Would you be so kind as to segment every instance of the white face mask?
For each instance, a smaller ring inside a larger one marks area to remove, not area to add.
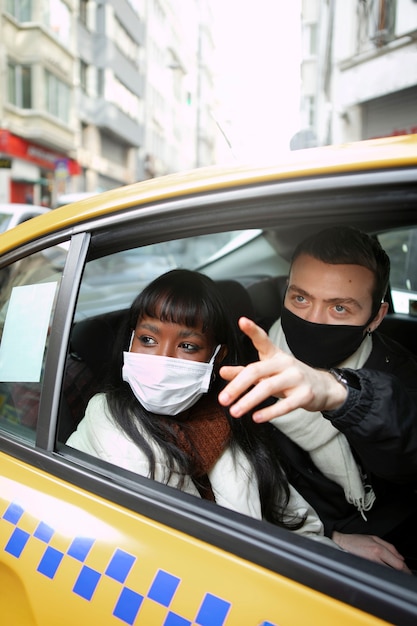
[[[128,382],[135,396],[146,410],[161,415],[176,415],[194,405],[209,389],[215,357],[222,346],[218,345],[209,363],[156,355],[130,352],[123,352],[124,360],[122,375],[124,381]]]

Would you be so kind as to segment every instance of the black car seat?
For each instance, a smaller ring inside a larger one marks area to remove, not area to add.
[[[77,322],[73,327],[70,340],[70,348],[68,353],[64,378],[63,394],[60,407],[58,439],[64,442],[75,429],[82,418],[90,398],[98,392],[110,365],[112,351],[117,331],[120,326],[125,311],[118,311]]]
[[[238,326],[238,321],[240,317],[244,316],[257,322],[254,306],[247,290],[242,284],[235,280],[227,279],[223,280],[217,280],[216,283],[222,295],[233,323],[235,326],[240,344],[241,356],[244,365],[257,359],[257,353],[251,341],[240,330]]]
[[[266,277],[252,283],[247,286],[247,290],[253,304],[255,312],[255,320],[264,330],[268,331],[272,324],[280,317],[287,284],[287,276]]]

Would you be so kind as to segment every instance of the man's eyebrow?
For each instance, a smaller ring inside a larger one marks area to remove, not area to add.
[[[303,289],[294,284],[289,284],[287,290],[290,291],[296,292],[301,295],[306,296],[310,298],[312,298],[312,294],[309,293]]]
[[[362,310],[362,306],[359,301],[354,298],[350,297],[342,298],[344,297],[336,297],[334,298],[324,299],[323,302],[330,304],[346,304],[354,306]],[[314,296],[305,290],[293,284],[288,286],[288,290],[308,298],[314,299]]]
[[[350,298],[332,298],[326,299],[323,301],[329,304],[345,304],[352,305],[362,310],[362,306],[359,301],[353,298],[349,297]]]

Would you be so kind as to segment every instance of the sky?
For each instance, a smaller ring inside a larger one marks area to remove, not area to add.
[[[212,0],[217,26],[216,58],[217,76],[221,101],[217,116],[218,124],[225,133],[231,145],[230,150],[225,142],[225,155],[239,161],[272,160],[279,154],[288,150],[291,137],[299,130],[300,39],[301,32],[300,25],[301,0]]]

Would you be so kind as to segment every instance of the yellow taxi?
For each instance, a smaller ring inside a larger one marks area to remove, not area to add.
[[[235,299],[230,285],[240,283],[249,295],[255,319],[266,326],[277,316],[279,279],[285,278],[294,246],[308,234],[334,224],[351,224],[378,236],[391,257],[390,312],[385,322],[388,330],[417,354],[417,135],[293,152],[281,163],[256,167],[211,168],[176,174],[117,189],[53,210],[0,235],[0,622],[6,626],[68,626],[78,624],[165,626],[298,626],[302,624],[375,626],[387,623],[405,625],[417,624],[417,580],[409,576],[192,496],[72,449],[65,443],[82,418],[88,401],[96,392],[106,368],[117,323],[138,292],[155,277],[176,266],[198,269],[217,281],[226,283],[231,315],[247,314],[244,305]]]

